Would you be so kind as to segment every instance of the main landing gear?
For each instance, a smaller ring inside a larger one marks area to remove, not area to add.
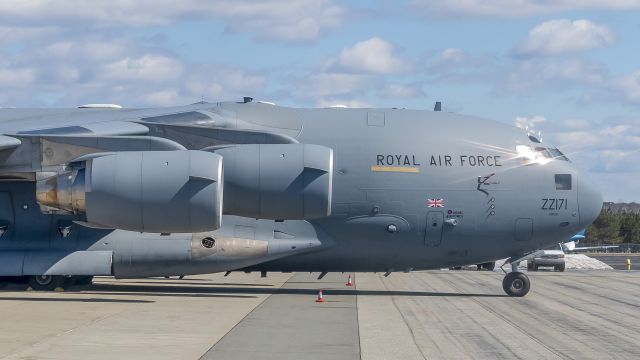
[[[28,276],[0,276],[0,290],[11,284],[20,285],[22,289],[30,289],[36,291],[64,291],[64,290],[74,286],[87,286],[92,284],[93,276],[73,276],[51,275],[32,275]]]
[[[37,291],[53,291],[57,289],[64,289],[65,283],[67,279],[65,276],[55,275],[37,275],[29,277],[28,286]]]
[[[50,275],[37,275],[33,276],[29,276],[28,285],[32,290],[39,291],[63,291],[73,286],[86,286],[92,284],[93,276],[72,276]]]
[[[532,259],[539,255],[542,251],[540,250],[520,257],[511,257],[505,261],[501,268],[506,275],[503,280],[503,289],[508,296],[515,297],[523,297],[530,291],[530,281],[527,275],[518,271],[518,266],[522,261]],[[506,264],[510,264],[512,268],[511,272],[507,273],[503,268]]]

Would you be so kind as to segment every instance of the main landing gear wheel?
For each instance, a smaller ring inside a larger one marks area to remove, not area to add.
[[[33,276],[30,276],[28,284],[29,287],[36,291],[53,291],[59,288],[64,288],[66,277],[58,275],[37,275]]]
[[[503,282],[503,288],[506,293],[510,296],[515,297],[523,297],[529,292],[530,288],[530,281],[527,275],[523,273],[519,272],[510,272],[504,277]]]

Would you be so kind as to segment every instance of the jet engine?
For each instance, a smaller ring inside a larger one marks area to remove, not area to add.
[[[220,227],[222,211],[223,187],[223,165],[221,156],[210,152],[185,150],[181,151],[144,151],[98,154],[93,158],[86,160],[84,167],[38,181],[36,197],[39,204],[58,209],[85,215],[88,223],[104,227],[143,232],[172,233],[192,233],[216,230]]]
[[[224,213],[228,214],[261,219],[284,220],[296,220],[322,218],[330,215],[331,209],[333,166],[333,150],[324,146],[308,144],[253,144],[249,145],[231,145],[210,150],[223,157],[225,165]]]

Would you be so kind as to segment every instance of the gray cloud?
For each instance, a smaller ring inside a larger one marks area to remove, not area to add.
[[[182,20],[220,20],[224,22],[228,32],[248,32],[259,40],[290,42],[308,42],[314,40],[326,31],[337,28],[347,20],[349,9],[333,0],[300,0],[296,1],[278,0],[263,1],[257,0],[236,1],[228,0],[120,0],[116,1],[104,0],[85,1],[69,0],[0,1],[0,23],[7,28],[26,28],[39,29],[50,27],[78,28],[83,30],[128,27],[142,27],[172,24]],[[0,41],[3,32],[0,27]]]
[[[413,8],[418,10],[427,17],[447,19],[472,18],[511,18],[535,16],[569,11],[593,9],[610,10],[617,10],[640,9],[640,0],[557,0],[551,1],[535,0],[440,0],[413,0],[409,2]]]
[[[107,34],[88,34],[90,35],[66,36],[62,39],[53,38],[31,42],[18,53],[0,52],[0,106],[76,106],[84,103],[101,102],[118,103],[127,106],[162,106],[184,104],[198,101],[203,97],[209,100],[231,99],[250,94],[258,95],[263,93],[267,75],[223,64],[195,64],[186,62],[176,55],[166,50],[145,46],[137,42]]]

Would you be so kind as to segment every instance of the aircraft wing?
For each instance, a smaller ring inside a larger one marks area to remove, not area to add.
[[[587,250],[604,249],[618,248],[620,246],[614,245],[607,245],[603,246],[599,246],[581,247],[577,247],[569,251],[571,251],[571,252]]]
[[[21,173],[47,171],[56,166],[64,166],[76,158],[96,153],[130,151],[195,150],[215,151],[215,147],[238,144],[298,144],[294,136],[299,130],[296,123],[285,128],[236,119],[235,114],[223,112],[214,104],[195,104],[190,106],[160,109],[94,109],[40,110],[6,109],[0,110],[0,175],[8,172],[11,177],[17,172]]]
[[[266,260],[301,252],[319,245],[318,235],[302,236],[309,224],[307,220],[327,217],[331,211],[333,167],[333,150],[327,146],[300,143],[297,138],[303,129],[299,114],[272,105],[236,103],[202,104],[155,109],[0,109],[0,181],[15,181],[28,190],[18,193],[38,205],[30,218],[65,217],[54,224],[62,236],[69,236],[72,222],[97,230],[112,229],[139,233],[180,234],[189,233],[206,238],[211,231],[218,231],[231,239],[227,254],[235,247],[245,249],[233,241],[245,241],[255,252],[265,247],[257,242],[264,233],[273,240]],[[14,221],[0,219],[0,236],[15,229]],[[234,225],[232,216],[242,217],[245,223]],[[199,249],[201,239],[194,238],[194,246]],[[222,227],[222,214],[228,219],[226,227]],[[41,239],[50,239],[48,231]],[[260,259],[252,259],[251,264],[259,263]],[[276,225],[284,228],[276,232]],[[250,265],[240,262],[238,267]],[[33,208],[26,204],[23,210]]]

